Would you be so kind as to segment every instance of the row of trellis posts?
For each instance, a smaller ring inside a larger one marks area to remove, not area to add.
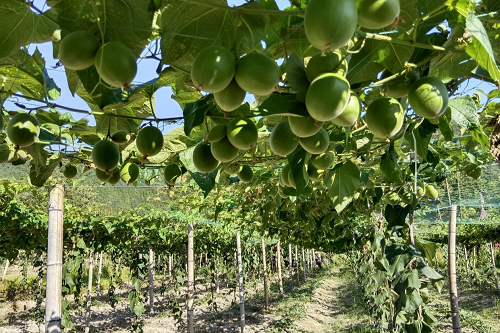
[[[64,186],[56,185],[50,189],[47,258],[46,303],[45,316],[45,333],[61,333],[62,279],[63,249],[63,222],[64,200]],[[187,311],[187,329],[188,333],[194,332],[194,288],[195,284],[194,273],[194,231],[192,223],[187,225],[188,240],[187,245],[187,272],[188,284],[186,301]],[[240,233],[236,232],[236,245],[237,271],[239,291],[240,315],[239,319],[241,332],[245,331],[245,308],[243,272]],[[85,326],[85,333],[89,332],[94,253],[91,250],[89,258],[89,276],[87,294]],[[304,281],[314,268],[315,251],[302,248],[302,272]],[[154,294],[153,290],[154,274],[154,253],[150,248],[149,253],[149,307],[150,313],[154,312]],[[292,245],[288,243],[289,263],[289,276],[290,290],[293,290],[293,263],[296,263],[296,272],[298,280],[300,269],[299,264],[298,247],[295,245],[295,261],[292,257]],[[269,306],[268,281],[266,262],[266,251],[264,239],[261,239],[265,304],[266,310]],[[276,263],[280,295],[284,294],[281,264],[281,245],[279,240],[277,244]],[[99,261],[96,296],[100,297],[100,284],[103,256],[102,251],[98,257]],[[216,290],[219,291],[219,259],[216,257]],[[169,275],[172,265],[172,255],[169,255]]]

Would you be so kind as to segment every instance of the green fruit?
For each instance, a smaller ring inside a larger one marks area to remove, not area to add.
[[[421,77],[418,71],[415,70],[410,72],[403,76],[399,77],[384,84],[381,88],[381,90],[384,96],[395,98],[397,99],[408,95],[409,89],[411,85]],[[384,70],[381,75],[381,79],[385,79],[393,75],[387,70]]]
[[[290,184],[288,179],[288,175],[291,169],[290,165],[288,164],[284,166],[280,175],[280,178],[284,186],[286,186],[290,187]]]
[[[274,154],[281,156],[286,156],[294,151],[298,145],[298,139],[291,130],[289,125],[285,121],[276,125],[271,133],[270,138],[270,147]]]
[[[424,77],[413,83],[410,87],[408,95],[408,101],[415,113],[424,118],[433,119],[441,116],[447,109],[449,96],[446,87],[442,81],[434,77]]]
[[[322,179],[324,175],[324,170],[319,170],[311,163],[309,163],[308,166],[307,170],[309,177],[310,180],[316,181]]]
[[[212,154],[210,144],[199,143],[195,148],[193,152],[193,162],[197,170],[203,173],[210,173],[214,171],[217,167],[219,163]]]
[[[111,177],[112,176],[112,172],[107,173],[107,172],[101,170],[96,168],[95,171],[96,176],[102,183],[106,183]]]
[[[347,74],[347,62],[344,58],[340,52],[328,52],[323,55],[323,52],[319,52],[312,57],[309,61],[306,68],[306,76],[310,83],[317,77],[321,74],[328,73],[335,73],[344,76]]]
[[[136,164],[132,163],[125,163],[127,164],[123,165],[120,171],[120,176],[123,181],[128,185],[132,183],[138,179],[139,175],[139,168]]]
[[[29,114],[23,113],[19,113],[10,119],[7,129],[8,139],[16,146],[21,147],[25,147],[29,146],[35,142],[38,138],[40,131],[39,123],[37,119],[33,116]]]
[[[431,185],[427,185],[425,188],[425,194],[427,198],[436,200],[438,197],[438,191]]]
[[[92,151],[92,159],[95,166],[102,171],[109,172],[116,168],[119,162],[120,156],[120,152],[118,146],[114,143],[110,141],[106,140],[102,140],[96,143]]]
[[[225,138],[219,141],[210,143],[210,146],[212,154],[219,162],[229,162],[235,159],[238,154],[239,149],[233,146],[230,142],[226,136]]]
[[[59,49],[58,57],[65,67],[72,70],[82,70],[94,65],[96,54],[101,46],[99,40],[93,35],[86,31],[75,31],[63,38],[60,44]]]
[[[324,152],[317,155],[313,155],[310,160],[310,163],[316,167],[318,169],[323,170],[328,168],[333,164],[335,157],[333,153],[334,152],[328,151],[330,152]]]
[[[237,175],[238,175],[239,179],[244,182],[247,183],[251,182],[253,178],[253,171],[250,166],[247,165],[243,165]]]
[[[423,197],[425,195],[425,191],[423,187],[422,186],[418,186],[417,189],[417,193],[418,197]]]
[[[361,113],[362,108],[360,99],[355,93],[351,93],[349,101],[346,107],[339,116],[331,120],[335,125],[346,127],[350,127],[354,125],[359,118]]]
[[[124,144],[130,141],[131,137],[131,136],[128,132],[123,130],[120,130],[112,134],[111,139],[114,143],[119,144]]]
[[[13,152],[7,144],[3,143],[4,144],[0,144],[0,164],[2,164],[8,162],[13,156]]]
[[[324,123],[316,120],[310,117],[289,116],[288,119],[291,131],[299,138],[304,137],[308,137],[313,135],[317,133],[322,127]]]
[[[420,201],[419,197],[415,195],[413,195],[413,199],[411,203],[412,207],[413,206],[419,205],[418,204]]]
[[[182,176],[182,171],[180,167],[176,164],[170,164],[172,165],[167,165],[164,170],[164,176],[166,184],[173,186],[174,186],[178,178]]]
[[[369,130],[376,136],[382,138],[390,138],[397,134],[402,129],[404,118],[404,113],[401,105],[396,99],[390,98],[380,98],[371,103],[368,108],[366,113],[365,120]]]
[[[321,51],[333,51],[345,45],[351,39],[357,27],[357,12],[355,0],[310,0],[305,11],[304,22],[304,26],[307,39],[313,46]]]
[[[214,94],[214,97],[217,104],[222,110],[226,112],[230,112],[235,110],[241,106],[246,96],[246,92],[242,89],[240,87],[234,79],[233,79],[229,85],[221,91]]]
[[[153,126],[149,126],[141,129],[136,139],[136,146],[139,151],[145,158],[153,156],[158,154],[163,148],[164,140],[163,135],[159,129]]]
[[[127,88],[134,78],[136,76],[137,70],[136,58],[130,49],[124,45],[118,42],[109,42],[102,46],[98,51],[95,58],[95,66],[98,73],[103,80],[108,84],[113,87],[119,88],[123,87]]]
[[[389,204],[393,205],[393,206],[398,204],[399,202],[399,197],[396,192],[392,192],[387,196],[387,200]]]
[[[64,177],[68,179],[71,179],[77,176],[78,171],[76,167],[72,165],[66,165],[63,172]]]
[[[255,52],[251,52],[239,59],[236,65],[235,80],[242,89],[258,96],[267,95],[274,91],[274,87],[278,85],[280,77],[279,70],[275,62],[270,58],[263,54]]]
[[[400,14],[400,0],[356,0],[358,12],[357,23],[362,27],[369,29],[380,29],[385,27],[394,23],[396,19]]]
[[[308,152],[312,154],[320,154],[326,151],[329,147],[330,142],[329,137],[326,131],[322,127],[321,130],[313,136],[305,138],[300,138],[299,142],[302,147]]]
[[[219,141],[223,139],[227,136],[227,126],[225,125],[218,125],[214,127],[209,131],[207,139],[210,142],[215,142]]]
[[[336,74],[329,73],[318,76],[311,84],[306,95],[306,106],[311,117],[319,121],[329,121],[339,116],[347,106],[350,98],[350,87],[348,81],[343,77]]]
[[[231,82],[235,73],[235,58],[232,52],[225,47],[217,46],[210,46],[201,51],[197,56],[193,63],[191,70],[191,75],[193,83],[197,89],[212,93],[216,93],[225,89]]]
[[[120,170],[121,169],[117,168],[112,171],[111,176],[108,181],[108,183],[112,185],[116,185],[120,180]]]
[[[290,170],[288,172],[288,178],[289,186],[295,189],[296,189],[296,184],[291,167]],[[303,170],[303,176],[306,181],[307,184],[309,180],[309,175],[305,168]]]
[[[224,169],[223,169],[226,174],[230,175],[237,174],[240,170],[243,167],[238,163],[232,163],[224,165]]]
[[[227,136],[232,145],[239,149],[246,150],[254,147],[257,142],[258,136],[258,131],[255,125],[252,120],[247,118],[242,117],[231,120],[227,126]]]
[[[414,197],[413,193],[403,190],[399,192],[398,195],[403,203],[407,204],[411,204],[414,199]]]

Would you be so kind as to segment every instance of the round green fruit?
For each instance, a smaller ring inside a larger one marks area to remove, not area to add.
[[[289,116],[288,119],[291,131],[299,138],[304,137],[309,137],[317,133],[322,127],[324,123],[316,120],[310,117]]]
[[[328,52],[323,54],[323,52],[319,52],[312,57],[309,61],[306,68],[306,76],[310,83],[317,77],[322,74],[327,73],[335,73],[341,75],[345,77],[347,74],[347,61],[340,52]]]
[[[404,113],[401,105],[396,99],[390,98],[380,98],[371,103],[368,108],[366,113],[365,120],[369,130],[376,136],[382,138],[390,138],[397,134],[402,129],[404,118]]]
[[[248,183],[252,181],[253,177],[253,171],[250,166],[246,165],[243,165],[240,170],[237,174],[239,178],[242,182]]]
[[[242,117],[231,120],[227,126],[227,136],[232,145],[239,149],[246,150],[254,147],[257,142],[258,138],[258,131],[255,124],[252,120],[247,118]]]
[[[418,197],[423,197],[425,195],[425,191],[423,187],[419,185],[417,188],[417,193]]]
[[[413,110],[420,116],[424,118],[433,119],[439,117],[445,112],[448,105],[448,93],[446,87],[440,79],[433,77],[424,77],[413,83],[410,87],[408,95],[408,101]]]
[[[338,126],[349,127],[353,126],[359,118],[361,113],[362,108],[360,99],[355,93],[351,93],[349,101],[347,105],[340,115],[330,121]]]
[[[111,141],[106,140],[102,140],[96,143],[92,151],[92,159],[95,166],[102,171],[109,172],[116,168],[119,162],[120,157],[120,153],[119,149],[117,145]]]
[[[114,143],[119,144],[124,144],[130,141],[131,137],[131,136],[128,132],[123,130],[119,130],[112,134],[111,139]]]
[[[235,159],[238,154],[239,149],[233,146],[230,142],[227,137],[226,137],[221,140],[216,142],[212,142],[210,145],[212,154],[219,162],[229,162]]]
[[[95,58],[95,66],[98,73],[103,80],[108,84],[113,87],[119,88],[123,87],[127,88],[134,78],[136,76],[137,70],[136,58],[130,49],[126,46],[118,42],[109,42],[102,46],[98,51]]]
[[[77,176],[78,171],[77,168],[73,165],[67,164],[64,168],[63,174],[65,178],[70,179],[71,179]]]
[[[288,180],[288,175],[291,169],[290,165],[288,164],[284,166],[280,175],[280,178],[284,186],[286,186],[290,187],[290,184]]]
[[[230,112],[235,110],[241,106],[246,96],[246,92],[242,89],[240,87],[234,79],[233,79],[229,85],[221,91],[214,94],[214,97],[217,104],[222,110],[226,112]]]
[[[235,79],[240,88],[257,96],[268,95],[274,91],[274,87],[278,85],[280,77],[279,70],[275,62],[270,58],[263,54],[255,52],[251,52],[240,58],[236,64]]]
[[[139,175],[139,168],[136,164],[132,163],[125,163],[127,164],[123,165],[120,171],[120,176],[123,181],[128,185],[132,183],[138,179]]]
[[[398,204],[400,200],[398,194],[394,192],[392,192],[387,196],[387,200],[390,205],[394,205],[393,206]]]
[[[32,145],[38,138],[40,131],[39,123],[37,119],[33,116],[29,114],[23,113],[19,113],[10,119],[7,129],[7,134],[9,139],[15,146],[22,147],[26,147]]]
[[[318,169],[323,170],[328,168],[333,164],[335,157],[333,153],[334,152],[328,151],[330,152],[325,152],[315,155],[311,156],[310,162],[313,165]]]
[[[427,198],[436,200],[438,197],[438,191],[430,184],[425,187],[425,194]]]
[[[193,152],[193,162],[197,170],[203,173],[210,173],[214,171],[217,167],[219,163],[212,154],[210,144],[199,143],[195,148]]]
[[[310,179],[314,181],[317,181],[323,178],[324,174],[324,170],[319,170],[311,163],[309,163],[308,166],[307,171]]]
[[[398,99],[408,95],[409,89],[412,84],[420,78],[420,75],[418,71],[415,70],[410,72],[403,76],[397,78],[386,83],[381,87],[381,91],[385,96],[394,98]],[[381,75],[381,79],[385,79],[393,75],[388,70],[384,70]]]
[[[109,177],[108,183],[112,185],[116,185],[120,180],[121,176],[120,175],[120,170],[119,168],[115,168],[112,172],[111,175],[110,179]]]
[[[283,122],[276,125],[271,133],[270,138],[270,146],[273,153],[279,156],[286,156],[294,151],[298,145],[298,139],[291,130],[289,124],[285,122]]]
[[[170,164],[172,165],[167,165],[164,170],[164,176],[166,184],[173,186],[174,186],[178,178],[182,176],[182,171],[180,167],[176,164]]]
[[[96,176],[102,183],[106,183],[111,177],[112,176],[112,172],[106,172],[96,168],[95,171]]]
[[[210,142],[217,142],[223,139],[227,136],[227,126],[225,125],[218,125],[214,127],[209,131],[207,139]]]
[[[141,129],[136,139],[136,144],[139,151],[145,158],[153,156],[158,154],[163,148],[164,140],[163,135],[159,129],[153,126],[149,126]]]
[[[6,163],[7,162],[13,157],[13,153],[10,148],[6,143],[2,143],[4,144],[0,144],[0,164]]]
[[[406,204],[410,204],[413,202],[414,198],[414,197],[413,193],[410,192],[405,190],[401,190],[398,194],[398,195],[402,202]]]
[[[319,75],[311,84],[306,95],[306,107],[311,117],[319,121],[329,121],[339,116],[347,106],[350,98],[350,89],[349,82],[343,77],[337,74],[329,73]]]
[[[310,0],[305,11],[304,22],[304,26],[307,39],[313,46],[321,51],[333,51],[345,45],[352,37],[357,27],[357,12],[355,0]]]
[[[357,0],[358,15],[357,22],[359,26],[369,29],[380,29],[393,24],[400,14],[400,0]]]
[[[210,46],[200,52],[193,63],[191,70],[191,74],[193,83],[197,89],[212,93],[216,93],[225,89],[231,82],[235,73],[235,58],[231,51],[224,47],[218,46]]]
[[[65,37],[62,40],[59,47],[58,58],[65,67],[72,70],[82,70],[94,65],[96,54],[101,46],[99,40],[93,35],[86,31],[76,31],[69,34]]]
[[[242,166],[238,163],[232,163],[224,165],[224,169],[223,169],[226,174],[231,175],[236,174],[241,170]]]
[[[320,154],[324,152],[329,148],[330,142],[329,137],[326,131],[322,127],[321,130],[313,136],[305,138],[300,138],[299,141],[300,145],[308,152],[312,154]]]

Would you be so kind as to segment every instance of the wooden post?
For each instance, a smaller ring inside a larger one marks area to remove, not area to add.
[[[102,250],[99,254],[99,261],[98,272],[96,290],[96,299],[99,300],[101,295],[101,284],[102,266],[103,258],[103,254]]]
[[[93,250],[90,250],[89,260],[88,279],[88,285],[86,301],[86,306],[85,327],[85,333],[89,333],[90,329],[90,325],[91,307],[91,294],[92,290],[93,268],[93,262],[94,254]]]
[[[410,212],[409,215],[409,235],[411,244],[415,246],[414,228],[414,217],[413,212]]]
[[[241,245],[240,234],[238,231],[236,235],[237,245],[237,250],[238,272],[239,295],[240,301],[240,325],[241,333],[243,333],[245,329],[245,303],[244,295],[243,272],[242,266]]]
[[[61,313],[62,291],[62,271],[63,233],[64,187],[60,185],[55,185],[50,189],[49,204],[48,239],[47,256],[46,302],[45,315],[45,328],[46,333],[61,333]]]
[[[280,295],[283,295],[284,293],[282,280],[281,263],[281,252],[280,241],[278,241],[277,246],[277,254],[276,258],[277,263],[278,277],[279,287]]]
[[[188,224],[188,255],[187,270],[188,280],[187,303],[187,321],[188,323],[187,327],[188,333],[194,333],[194,319],[193,315],[194,307],[193,309],[194,301],[194,253],[193,228],[192,224]]]
[[[474,274],[476,270],[477,254],[476,249],[476,245],[474,245],[473,250],[473,260],[472,262],[473,268]]]
[[[466,274],[468,278],[469,276],[469,269],[468,254],[466,245],[464,245],[465,260],[466,264]]]
[[[9,261],[7,258],[4,269],[2,276],[2,280],[4,280],[6,276],[9,265]]]
[[[171,276],[172,271],[173,257],[173,255],[171,254],[169,254],[169,258],[168,271],[169,281],[171,281],[172,275]]]
[[[150,308],[149,311],[150,315],[154,314],[154,254],[153,250],[149,247],[149,304]]]
[[[303,271],[303,279],[305,283],[306,280],[306,270],[305,253],[303,246],[302,249],[302,255]]]
[[[448,251],[448,271],[450,290],[449,289],[452,322],[453,333],[460,333],[461,331],[458,302],[458,290],[457,286],[456,263],[456,228],[457,210],[457,206],[453,205],[450,210],[449,232]]]
[[[263,273],[264,283],[265,305],[265,309],[267,310],[269,305],[268,293],[267,278],[266,257],[266,255],[265,242],[263,238],[261,239],[262,251]]]
[[[316,250],[312,249],[311,259],[311,263],[313,271],[314,271],[315,268],[316,270],[315,260],[316,256],[315,258],[315,251]]]
[[[499,290],[499,285],[497,271],[496,267],[495,256],[493,242],[490,242],[491,252],[491,256],[494,273],[496,289],[498,293]]]
[[[296,270],[297,284],[301,283],[300,282],[299,279],[300,273],[299,275],[300,269],[300,267],[298,257],[298,248],[296,244],[295,246],[295,258]]]
[[[216,259],[216,293],[219,293],[220,289],[220,285],[219,268],[219,257],[217,254]]]
[[[288,246],[289,258],[289,274],[290,290],[293,291],[293,261],[292,252],[292,246],[289,242]]]

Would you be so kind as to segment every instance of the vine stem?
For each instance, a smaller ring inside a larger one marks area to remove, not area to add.
[[[413,40],[416,41],[417,33],[417,27],[420,22],[423,22],[431,18],[431,17],[440,13],[442,9],[447,8],[445,7],[449,4],[446,3],[439,6],[430,12],[426,15],[422,17],[417,18],[414,22],[413,26]]]
[[[295,10],[291,11],[271,10],[250,8],[245,8],[231,7],[209,3],[204,1],[192,0],[181,0],[182,2],[186,2],[192,4],[208,7],[216,9],[231,11],[236,12],[248,14],[258,14],[280,16],[299,16],[304,15],[304,11],[299,11]]]
[[[430,44],[427,44],[410,41],[402,40],[393,38],[389,36],[384,35],[376,34],[360,31],[356,32],[361,36],[366,37],[364,38],[371,39],[381,41],[392,42],[390,43],[401,45],[414,47],[433,50],[438,51],[450,51],[443,47]]]

